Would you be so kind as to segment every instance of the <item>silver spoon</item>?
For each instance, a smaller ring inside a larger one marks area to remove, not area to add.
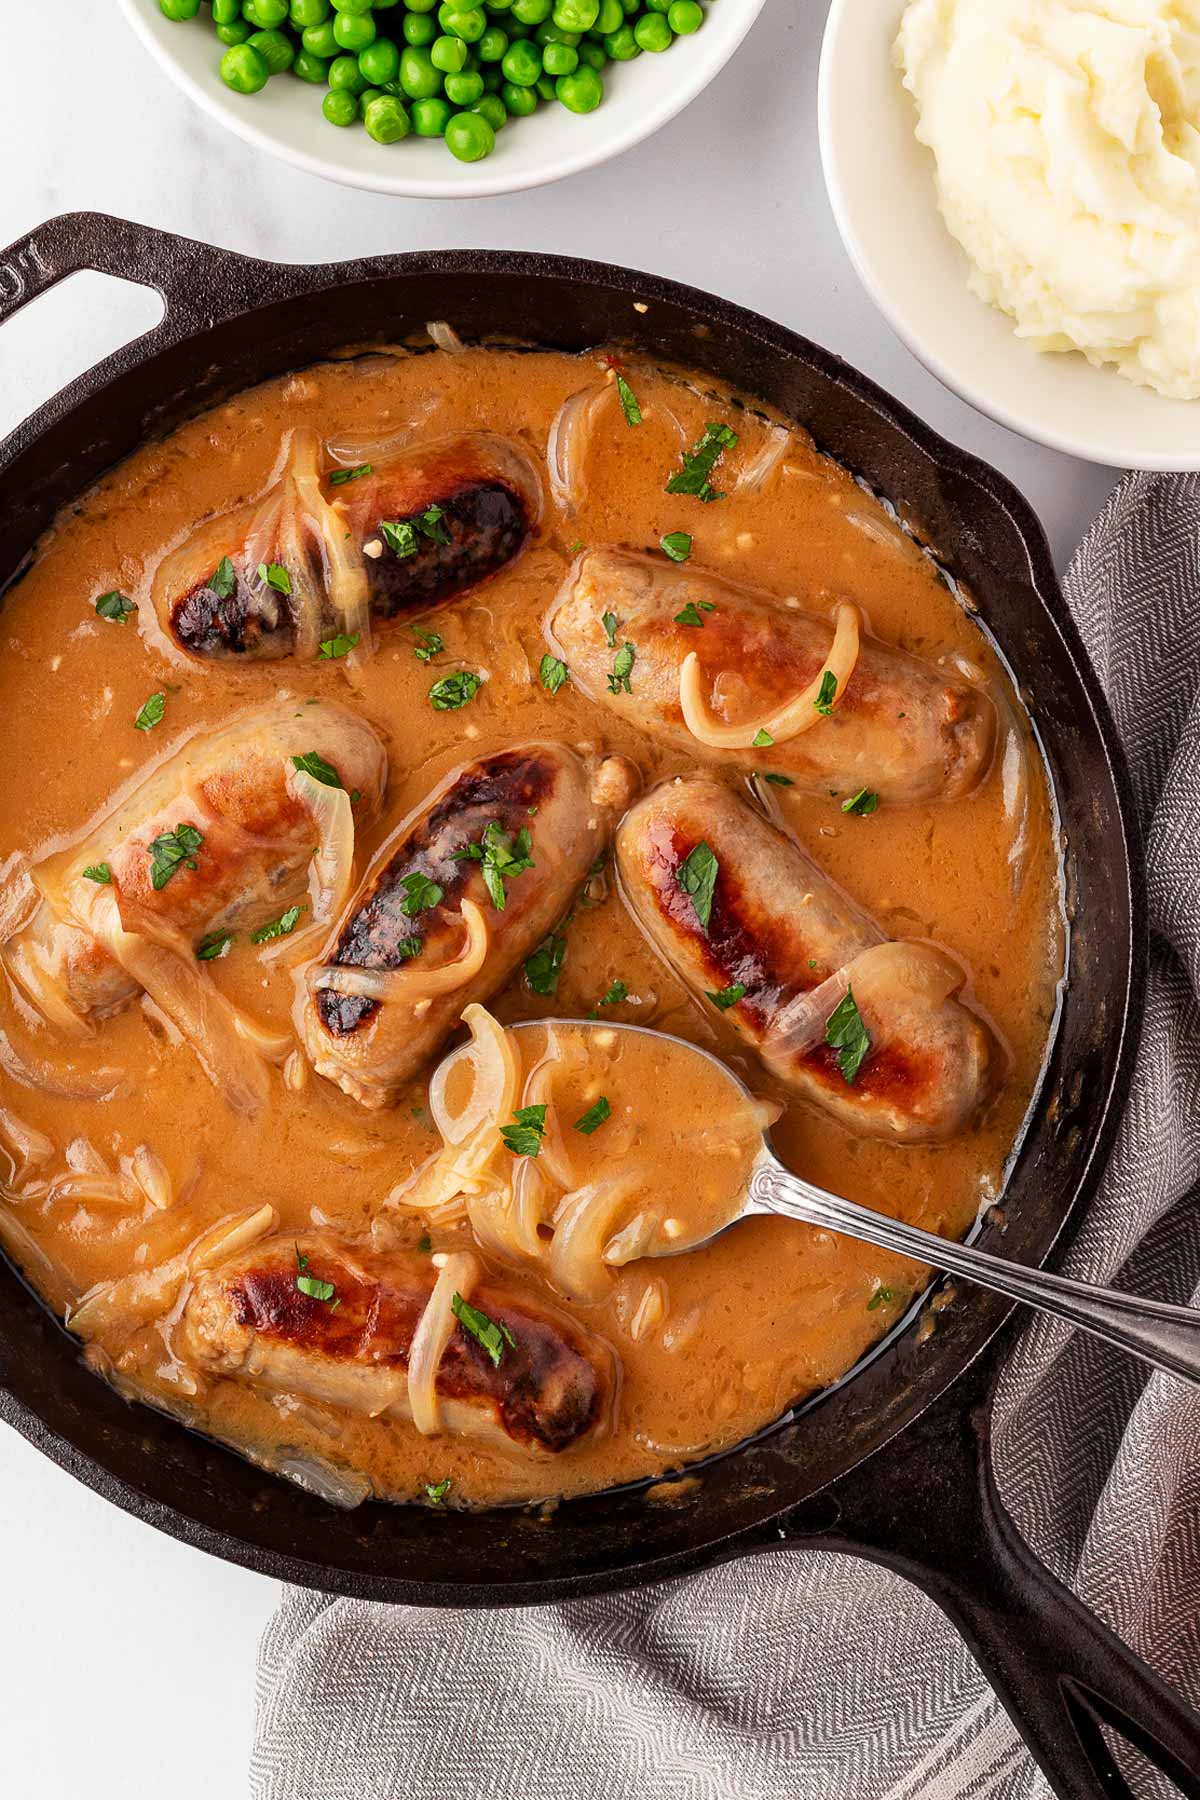
[[[781,1215],[865,1241],[975,1282],[1077,1326],[1163,1370],[1200,1384],[1200,1310],[1154,1301],[1080,1282],[1037,1268],[1028,1267],[887,1217],[806,1181],[783,1167],[766,1131],[746,1186],[731,1195],[728,1216],[714,1227],[710,1216],[695,1236],[684,1230],[672,1239],[660,1238],[643,1254],[674,1255],[695,1248],[742,1219],[758,1215]],[[720,1059],[697,1046],[649,1028],[625,1024],[557,1019],[529,1023],[581,1031],[596,1030],[638,1034],[656,1039],[666,1053],[702,1057],[719,1069],[739,1099],[754,1099],[743,1083]]]

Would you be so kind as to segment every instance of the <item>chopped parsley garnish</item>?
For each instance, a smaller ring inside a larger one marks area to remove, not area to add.
[[[124,623],[127,617],[138,609],[135,603],[119,591],[113,590],[102,595],[95,601],[95,611],[100,617],[113,622]]]
[[[594,1103],[575,1123],[575,1129],[585,1135],[591,1136],[611,1115],[611,1107],[607,1098],[601,1095]]]
[[[451,542],[448,530],[444,523],[444,509],[434,503],[420,517],[418,524],[422,534],[439,543],[447,545]]]
[[[702,616],[702,612],[712,612],[716,610],[713,603],[701,601],[697,603],[688,602],[678,615],[674,615],[674,622],[693,627],[703,627],[705,621]]]
[[[549,653],[542,656],[539,672],[541,683],[544,689],[553,696],[569,680],[569,671],[566,663]]]
[[[308,1297],[326,1303],[334,1300],[336,1291],[334,1283],[306,1274],[309,1258],[295,1246],[297,1273],[295,1277],[295,1288]]]
[[[258,580],[286,596],[290,596],[293,590],[290,574],[286,567],[277,563],[261,563],[257,569]]]
[[[775,742],[774,736],[765,728],[760,728],[752,740],[752,748],[764,748],[772,746]]]
[[[639,425],[644,421],[639,403],[632,389],[619,373],[616,379],[617,388],[626,422],[630,427]]]
[[[478,1342],[490,1357],[493,1365],[499,1366],[508,1347],[515,1347],[516,1341],[508,1327],[502,1322],[493,1321],[485,1313],[474,1307],[457,1292],[452,1297],[451,1308],[454,1315],[466,1332]]]
[[[420,954],[424,946],[424,940],[419,936],[410,936],[398,941],[394,948],[393,954],[401,961],[411,959]]]
[[[862,789],[841,804],[843,813],[864,816],[874,813],[878,809],[879,795],[873,791]]]
[[[338,486],[347,484],[373,473],[373,465],[367,462],[347,468],[334,469],[329,476],[330,486]]]
[[[485,827],[478,843],[470,843],[452,854],[452,861],[474,860],[480,863],[483,882],[495,909],[504,910],[506,903],[506,881],[522,874],[535,866],[531,854],[532,840],[528,827],[523,827],[515,838],[504,830],[497,821],[490,821]]]
[[[276,919],[261,926],[250,933],[250,942],[255,945],[279,939],[291,934],[299,920],[301,913],[307,909],[303,902],[289,908]]]
[[[853,996],[852,989],[848,989],[847,993],[826,1022],[825,1042],[837,1051],[840,1071],[847,1085],[853,1085],[861,1066],[871,1047],[871,1042]]]
[[[691,899],[696,916],[702,930],[707,936],[719,863],[707,841],[701,840],[676,871],[678,884]]]
[[[218,564],[208,582],[209,590],[219,598],[223,599],[231,597],[235,590],[237,578],[235,568],[229,556],[224,556]]]
[[[406,558],[415,554],[418,548],[418,538],[415,526],[409,521],[393,521],[385,520],[380,522],[379,531],[385,542],[398,558]]]
[[[501,1128],[501,1135],[506,1146],[514,1155],[537,1157],[545,1131],[545,1117],[547,1108],[545,1103],[516,1109],[513,1116],[513,1122]]]
[[[430,1234],[426,1233],[421,1236],[417,1243],[417,1250],[422,1253],[429,1254],[432,1250],[432,1239]]]
[[[601,903],[603,895],[598,899],[592,892],[593,884],[604,872],[607,861],[607,851],[601,850],[596,857],[590,867],[580,895],[580,906],[591,907]]]
[[[415,649],[416,658],[423,662],[429,662],[436,655],[443,651],[445,647],[443,638],[437,633],[426,632],[421,627],[414,627],[414,635],[419,641]]]
[[[875,1310],[884,1305],[890,1304],[896,1297],[893,1290],[885,1286],[880,1286],[867,1302],[867,1310]]]
[[[531,990],[537,994],[549,997],[555,993],[565,958],[566,942],[565,936],[552,932],[532,953],[526,961],[524,967],[525,979]]]
[[[794,785],[793,779],[781,774],[773,772],[765,772],[762,777],[768,782],[778,786],[789,787]]]
[[[293,755],[291,759],[293,764],[298,771],[305,773],[320,783],[333,788],[342,788],[343,784],[336,768],[325,760],[317,751],[311,750],[301,755]]]
[[[609,647],[615,647],[615,637],[617,626],[619,622],[617,615],[607,612],[602,615],[601,621]]]
[[[709,479],[717,462],[725,450],[735,447],[738,442],[738,435],[727,425],[709,422],[706,426],[704,433],[691,452],[683,452],[681,470],[671,477],[666,485],[666,492],[674,494],[693,495],[705,503],[725,497],[713,488]]]
[[[101,885],[110,885],[112,881],[112,871],[108,862],[103,862],[87,866],[83,871],[83,877]]]
[[[157,692],[148,697],[137,714],[134,722],[135,728],[141,731],[149,731],[158,725],[164,717],[166,701],[165,693]]]
[[[217,930],[202,938],[196,947],[195,954],[198,960],[206,961],[218,959],[226,954],[234,941],[234,933],[227,930]]]
[[[605,994],[599,1001],[600,1007],[624,1003],[628,995],[628,988],[626,983],[618,978],[613,981]]]
[[[612,671],[608,678],[608,689],[610,693],[619,694],[623,691],[628,694],[632,693],[630,677],[634,664],[636,652],[633,643],[626,642],[618,652],[614,660]]]
[[[332,638],[321,642],[319,648],[320,657],[330,659],[339,659],[344,657],[357,646],[360,641],[361,633],[345,634],[340,632]]]
[[[181,822],[174,831],[161,834],[148,846],[147,853],[151,858],[151,880],[154,891],[161,890],[182,865],[193,871],[198,867],[195,858],[204,841],[203,835],[191,824]]]
[[[444,1478],[441,1482],[434,1484],[426,1484],[425,1493],[433,1505],[439,1505],[444,1501],[452,1486],[452,1478]]]
[[[437,905],[445,895],[442,887],[420,871],[413,871],[404,877],[399,885],[403,889],[405,897],[400,901],[400,910],[410,918]]]
[[[693,540],[690,534],[681,531],[664,535],[660,540],[661,548],[670,559],[678,563],[687,561],[691,552]]]
[[[481,679],[477,674],[467,671],[458,671],[438,681],[429,689],[429,698],[434,709],[440,711],[456,710],[467,704],[477,693],[481,685]]]
[[[823,716],[831,716],[838,686],[837,679],[832,670],[827,669],[823,672],[817,697],[813,703],[817,711]]]
[[[719,1010],[724,1011],[729,1009],[744,997],[747,990],[745,984],[739,983],[734,983],[717,992],[706,990],[706,996]]]

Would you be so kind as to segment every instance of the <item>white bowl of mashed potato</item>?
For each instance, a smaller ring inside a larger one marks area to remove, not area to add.
[[[830,199],[846,245],[867,288],[898,334],[936,375],[978,408],[1032,439],[1096,462],[1149,469],[1200,469],[1200,0],[833,0],[823,48],[819,104],[822,153]]]

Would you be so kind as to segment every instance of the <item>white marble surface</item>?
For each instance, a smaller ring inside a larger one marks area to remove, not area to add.
[[[822,190],[814,117],[816,64],[824,7],[816,0],[772,0],[741,53],[702,100],[652,140],[610,166],[530,194],[454,205],[391,200],[330,187],[250,152],[215,129],[168,85],[106,4],[39,0],[40,36],[55,45],[54,103],[44,80],[7,83],[1,124],[0,245],[60,211],[93,207],[257,254],[304,262],[416,248],[482,246],[578,253],[628,263],[716,290],[796,328],[854,361],[946,434],[996,463],[1024,489],[1040,512],[1061,565],[1113,482],[1113,474],[1028,445],[969,411],[916,364],[875,314],[841,251]],[[245,1793],[256,1641],[276,1596],[271,1583],[206,1558],[132,1522],[53,1469],[12,1432],[0,1429],[0,1535],[7,1630],[0,1634],[0,1715],[5,1791],[59,1800],[84,1788],[96,1800],[169,1792],[174,1800],[220,1800]],[[101,354],[154,321],[158,301],[146,292],[85,274],[28,308],[0,333],[0,433]]]

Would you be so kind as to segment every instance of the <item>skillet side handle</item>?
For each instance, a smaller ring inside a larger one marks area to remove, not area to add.
[[[1137,1800],[1117,1767],[1101,1732],[1102,1723],[1117,1731],[1172,1780],[1187,1800],[1200,1800],[1200,1717],[1041,1564],[1019,1533],[996,1488],[990,1458],[990,1382],[977,1367],[898,1438],[782,1523],[789,1542],[806,1541],[805,1513],[814,1508],[820,1546],[851,1552],[888,1566],[921,1587],[956,1626],[1060,1800]],[[822,1530],[837,1505],[837,1522]]]
[[[157,290],[164,302],[164,319],[146,336],[153,337],[167,330],[192,329],[242,304],[241,291],[246,271],[261,271],[265,266],[243,256],[99,212],[76,212],[54,217],[0,251],[0,324],[62,280],[82,270],[92,270]]]

